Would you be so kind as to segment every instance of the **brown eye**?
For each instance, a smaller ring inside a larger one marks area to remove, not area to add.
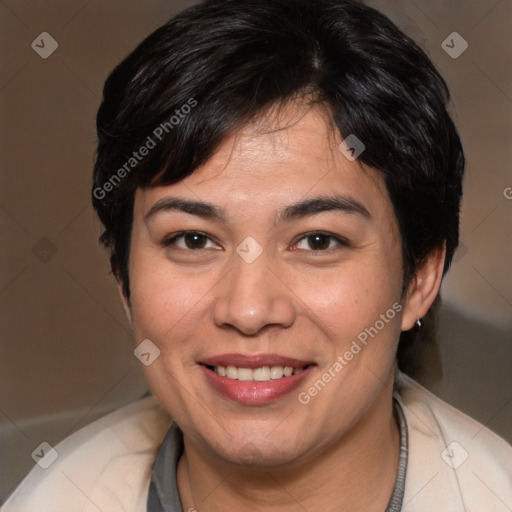
[[[332,237],[327,235],[319,234],[316,234],[307,236],[309,247],[314,250],[324,250],[329,248]]]
[[[348,241],[340,237],[327,233],[315,232],[313,233],[305,234],[296,245],[297,248],[308,251],[322,252],[331,249],[349,246]]]
[[[194,251],[211,248],[218,248],[211,240],[209,236],[203,233],[192,231],[180,233],[162,243],[164,247],[170,247],[174,246],[179,249],[184,250],[190,250]]]
[[[206,236],[199,233],[186,233],[183,237],[185,244],[189,249],[203,249],[206,244],[208,239]]]

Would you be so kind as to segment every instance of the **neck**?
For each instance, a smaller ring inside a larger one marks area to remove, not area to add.
[[[309,512],[348,511],[383,512],[388,504],[394,485],[398,467],[400,438],[398,425],[393,410],[391,387],[385,386],[380,396],[363,417],[330,448],[310,459],[279,467],[249,468],[229,463],[217,457],[205,456],[203,448],[184,436],[185,449],[177,468],[178,487],[184,510],[219,512],[227,510],[286,512],[305,510]]]

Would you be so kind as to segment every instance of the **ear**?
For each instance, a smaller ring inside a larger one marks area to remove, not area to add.
[[[404,312],[402,318],[402,330],[405,331],[412,329],[416,321],[424,317],[432,304],[438,293],[442,282],[444,265],[446,250],[444,245],[441,247],[433,250],[417,270],[416,274],[409,284],[405,301]]]
[[[126,296],[123,289],[123,283],[119,280],[117,280],[117,283],[118,291],[123,308],[128,322],[131,329],[133,330],[132,316],[131,309],[129,302],[129,301]]]
[[[124,292],[124,286],[122,281],[119,276],[118,267],[113,255],[110,257],[111,271],[115,278],[116,279],[118,291],[120,298],[126,317],[131,329],[133,330],[132,316],[131,309],[129,301]]]

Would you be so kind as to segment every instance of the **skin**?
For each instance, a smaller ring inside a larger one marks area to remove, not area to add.
[[[400,238],[392,205],[380,174],[346,158],[337,148],[341,138],[331,130],[320,107],[307,109],[293,103],[276,116],[262,118],[227,138],[208,162],[178,184],[136,191],[129,269],[131,304],[120,293],[138,344],[147,337],[160,348],[161,356],[143,370],[152,391],[184,431],[185,451],[178,464],[178,486],[184,510],[194,507],[198,512],[228,510],[304,511],[384,511],[393,489],[398,463],[399,433],[392,407],[396,347],[401,330],[411,329],[417,318],[423,317],[433,301],[441,283],[444,251],[434,251],[410,284],[406,297],[401,297],[402,273]],[[223,396],[212,388],[197,362],[207,357],[227,353],[255,354],[274,353],[315,362],[315,368],[298,390],[265,405],[244,405]],[[298,401],[298,393],[307,390],[349,347],[358,334],[374,324],[396,302],[404,307],[306,406]],[[336,195],[351,197],[367,209],[369,217],[355,212],[327,211],[276,224],[276,212],[289,205],[312,197]],[[223,221],[204,218],[177,210],[161,211],[144,219],[155,203],[170,196],[211,203],[225,212]],[[246,263],[235,250],[247,236],[253,237],[264,250],[254,262]],[[166,246],[163,242],[186,230],[208,234],[193,245],[183,237]],[[320,232],[334,235],[317,243],[305,235]],[[348,244],[337,243],[335,236],[348,240]]]

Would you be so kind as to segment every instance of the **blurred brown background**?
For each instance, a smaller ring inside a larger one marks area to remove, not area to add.
[[[146,36],[170,16],[194,1],[88,0],[63,1],[6,0],[0,1],[1,44],[0,105],[2,136],[0,204],[1,247],[0,252],[0,434],[0,504],[34,464],[31,453],[43,440],[53,444],[100,416],[143,395],[147,389],[133,352],[134,344],[118,300],[107,257],[97,243],[100,229],[90,205],[91,171],[95,147],[94,121],[104,81],[110,70]],[[368,3],[384,12],[425,48],[449,84],[454,99],[453,110],[469,160],[462,216],[462,246],[443,288],[440,343],[443,366],[442,377],[427,384],[437,394],[512,442],[512,173],[511,0],[431,1],[373,1]],[[38,36],[46,31],[59,45],[46,59],[39,55],[52,49],[48,35],[43,46]],[[456,31],[469,45],[457,59],[452,57],[463,48],[462,40],[447,37]]]

